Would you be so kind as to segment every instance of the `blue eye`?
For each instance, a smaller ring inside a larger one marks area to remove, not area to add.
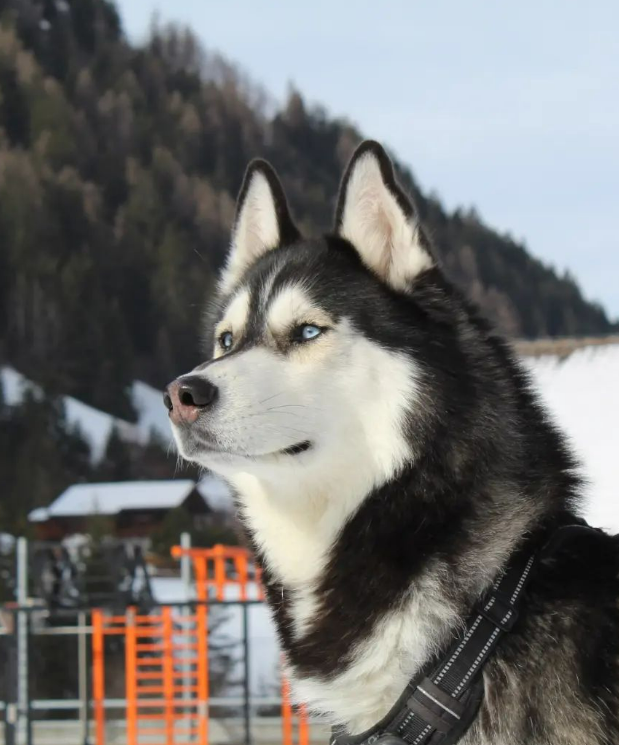
[[[226,351],[230,350],[233,344],[233,336],[231,332],[225,332],[220,335],[219,339],[219,343],[222,349]]]
[[[298,328],[298,335],[301,341],[308,341],[313,339],[317,337],[322,333],[322,329],[317,326],[310,324],[304,324]]]

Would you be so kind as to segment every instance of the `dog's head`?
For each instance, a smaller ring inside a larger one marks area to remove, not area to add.
[[[436,328],[445,325],[446,304],[438,300],[449,294],[412,206],[396,182],[390,160],[378,144],[366,141],[357,149],[343,177],[333,234],[309,241],[301,237],[290,216],[283,190],[273,169],[263,160],[250,164],[239,197],[229,258],[222,277],[213,323],[209,325],[211,359],[169,385],[165,397],[180,455],[229,478],[239,472],[289,481],[292,492],[296,478],[326,479],[337,490],[337,474],[356,472],[364,481],[376,484],[389,477],[413,455],[415,419],[422,416],[436,371],[421,364],[422,350],[436,346]]]

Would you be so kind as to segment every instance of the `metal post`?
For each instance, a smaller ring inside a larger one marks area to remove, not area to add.
[[[125,686],[126,708],[126,739],[127,745],[136,745],[138,741],[138,728],[137,719],[138,713],[137,696],[138,692],[137,687],[137,630],[135,617],[136,613],[135,608],[128,608],[126,612],[125,641]]]
[[[185,598],[188,602],[191,598],[191,557],[186,553],[182,553],[180,561],[180,569],[184,600]],[[191,687],[193,682],[190,674],[192,666],[185,663],[181,666],[181,670],[188,675],[182,679],[182,684],[183,690],[182,697],[190,702],[192,698]],[[180,544],[183,549],[190,550],[192,543],[191,534],[187,532],[183,532],[180,537]],[[192,611],[191,606],[186,606],[181,609],[181,613],[187,617]],[[181,625],[186,624],[184,621]],[[189,711],[188,707],[185,711]]]
[[[17,736],[17,745],[26,745],[28,736],[29,701],[28,686],[28,623],[27,612],[21,609],[26,606],[28,599],[28,546],[27,539],[20,536],[17,540],[17,590],[16,597],[18,608],[16,616],[17,626]]]
[[[12,614],[10,635],[6,637],[8,646],[7,653],[7,668],[6,672],[7,678],[6,684],[7,688],[6,693],[5,728],[5,745],[15,745],[16,739],[16,727],[18,718],[17,699],[17,610]]]
[[[79,716],[82,732],[84,745],[89,745],[89,708],[88,663],[87,640],[86,635],[87,617],[85,611],[79,611],[78,616],[78,691],[80,702]]]
[[[243,646],[244,652],[243,656],[244,668],[243,698],[244,714],[244,723],[245,741],[246,745],[251,745],[251,712],[250,689],[250,670],[249,647],[249,629],[248,606],[247,602],[242,602],[243,632]]]
[[[92,633],[92,679],[93,705],[95,725],[95,739],[96,745],[105,745],[105,711],[104,707],[105,693],[105,658],[104,635],[104,624],[103,611],[99,609],[93,609],[91,613]]]
[[[182,553],[180,561],[180,570],[182,583],[188,600],[191,590],[191,558],[187,553]],[[180,544],[182,548],[187,550],[191,548],[191,535],[187,532],[183,532],[180,537]]]
[[[32,617],[30,613],[23,611],[22,612],[25,617],[25,625],[26,629],[25,638],[26,664],[26,691],[27,697],[26,701],[25,722],[24,728],[25,730],[25,738],[27,745],[33,745],[33,729],[31,701],[28,688],[29,666],[28,662],[30,654],[31,627],[32,621]]]

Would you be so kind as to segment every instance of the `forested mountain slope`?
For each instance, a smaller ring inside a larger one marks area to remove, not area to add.
[[[127,387],[136,376],[158,385],[197,362],[199,314],[226,249],[236,193],[247,161],[256,154],[269,158],[280,171],[299,222],[308,231],[328,228],[340,173],[361,134],[347,122],[330,117],[319,108],[309,108],[295,91],[281,109],[264,105],[268,98],[229,64],[203,51],[191,34],[173,29],[156,29],[147,45],[137,48],[126,41],[114,6],[104,0],[0,0],[0,349],[4,359],[51,390],[70,395],[111,413],[132,418]],[[471,210],[448,214],[437,199],[424,196],[407,167],[399,166],[401,178],[413,193],[449,275],[463,286],[501,328],[513,336],[603,334],[612,328],[602,308],[584,300],[576,284],[531,257],[521,245],[487,227]]]

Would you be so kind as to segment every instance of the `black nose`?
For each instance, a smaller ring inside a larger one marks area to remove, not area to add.
[[[203,377],[194,376],[179,378],[178,398],[183,406],[205,407],[211,404],[215,400],[218,391],[217,387]]]

